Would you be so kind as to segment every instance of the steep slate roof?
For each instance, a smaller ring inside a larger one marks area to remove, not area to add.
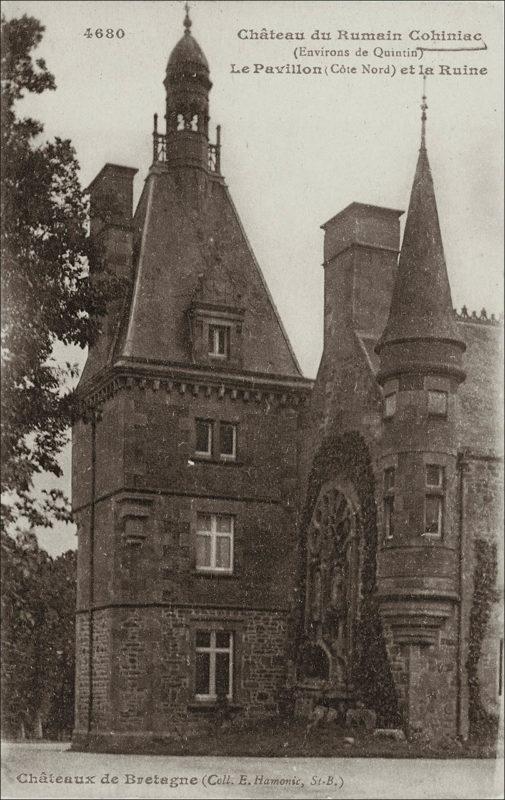
[[[205,299],[210,300],[210,287],[217,287],[217,303],[225,297],[240,299],[240,306],[245,309],[243,340],[244,371],[292,377],[301,377],[301,372],[226,187],[220,179],[206,178],[205,190],[200,193],[200,207],[190,206],[184,197],[190,197],[167,170],[153,168],[148,176],[135,216],[137,263],[132,297],[127,321],[123,320],[122,332],[115,350],[115,358],[146,359],[183,365],[190,363],[191,358],[187,312],[193,300],[205,293]]]

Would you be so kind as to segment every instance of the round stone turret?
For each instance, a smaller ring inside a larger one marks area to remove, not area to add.
[[[436,647],[438,664],[443,665],[444,676],[455,670],[455,650],[440,644],[455,641],[460,590],[459,566],[460,540],[458,508],[457,441],[456,429],[458,384],[464,380],[463,355],[465,348],[454,315],[432,179],[425,142],[425,104],[423,101],[423,132],[388,321],[376,348],[380,361],[378,380],[384,391],[384,415],[379,463],[381,493],[380,514],[382,523],[378,549],[377,582],[380,611],[390,644],[401,656],[403,666],[395,678],[408,728],[422,723],[434,735],[438,729],[455,734],[458,713],[454,704],[445,704],[443,720],[437,716],[438,699],[433,711],[423,706],[423,698],[432,691],[426,654]],[[434,697],[449,695],[450,687],[440,678]]]

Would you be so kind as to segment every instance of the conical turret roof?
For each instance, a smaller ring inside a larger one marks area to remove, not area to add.
[[[412,190],[399,262],[397,277],[395,282],[388,321],[382,337],[377,346],[377,351],[381,351],[385,344],[412,339],[450,340],[459,342],[460,338],[455,320],[440,228],[433,181],[425,141],[425,106],[423,106],[423,133]]]

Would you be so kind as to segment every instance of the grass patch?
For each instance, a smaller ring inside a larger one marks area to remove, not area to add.
[[[135,748],[135,753],[228,757],[285,757],[289,758],[310,757],[429,758],[495,758],[497,754],[496,742],[486,741],[461,743],[449,741],[437,746],[424,743],[406,741],[402,742],[376,737],[369,733],[357,732],[333,723],[323,724],[307,733],[305,719],[283,720],[276,718],[241,724],[215,725],[205,735],[164,737],[150,742],[145,748]],[[354,744],[346,744],[344,737],[354,737]]]

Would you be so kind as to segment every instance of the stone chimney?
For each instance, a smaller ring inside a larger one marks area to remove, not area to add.
[[[354,202],[320,227],[325,231],[324,248],[325,287],[325,348],[329,348],[341,329],[351,327],[356,331],[378,339],[384,328],[390,305],[400,243],[400,218],[402,211]]]

